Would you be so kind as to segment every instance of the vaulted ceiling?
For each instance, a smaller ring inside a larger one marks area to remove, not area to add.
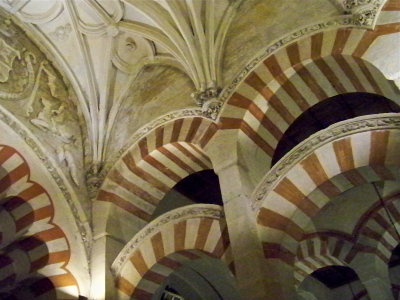
[[[241,1],[218,0],[204,1],[186,1],[176,0],[160,1],[150,0],[146,1],[138,0],[111,1],[107,0],[46,0],[5,0],[0,2],[1,6],[12,13],[30,29],[29,34],[44,42],[44,46],[53,50],[52,54],[67,74],[78,95],[80,109],[88,127],[88,133],[93,153],[93,162],[99,162],[103,160],[104,151],[115,119],[128,90],[144,66],[155,64],[171,66],[184,72],[190,79],[193,85],[194,98],[201,102],[200,96],[196,95],[211,88],[218,89],[221,85],[221,65],[225,38],[230,24]]]
[[[191,0],[0,0],[0,7],[9,13],[11,17],[41,49],[62,74],[76,97],[75,103],[81,116],[81,126],[84,137],[85,168],[97,173],[107,159],[124,146],[135,131],[153,119],[174,110],[199,106],[203,106],[203,112],[207,117],[215,119],[222,104],[218,96],[256,54],[283,35],[309,25],[359,13],[354,8],[360,9],[359,1],[325,0],[312,1],[305,9],[303,0],[286,1],[240,0],[209,0],[205,1]],[[368,7],[360,10],[370,9],[376,10],[383,1],[366,1]],[[357,20],[363,26],[371,26],[368,22]]]

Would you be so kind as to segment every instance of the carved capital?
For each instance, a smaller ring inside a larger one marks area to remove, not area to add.
[[[86,172],[86,184],[88,192],[89,198],[94,201],[96,197],[99,190],[104,179],[100,174],[100,169],[98,165],[97,164],[93,164],[90,169]]]
[[[193,93],[192,96],[200,107],[202,107],[202,115],[215,121],[219,114],[221,108],[223,104],[223,100],[222,102],[219,97],[221,92],[221,89],[217,87],[211,87],[204,90]]]

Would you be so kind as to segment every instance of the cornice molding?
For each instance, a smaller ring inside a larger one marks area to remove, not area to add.
[[[139,248],[143,241],[155,233],[158,232],[160,228],[169,223],[174,222],[174,223],[188,219],[199,218],[210,218],[219,220],[224,218],[223,208],[217,205],[207,204],[195,204],[175,209],[166,213],[155,219],[141,230],[128,242],[114,261],[111,267],[111,271],[115,277],[119,276],[125,264],[129,259],[132,253]]]
[[[400,114],[396,113],[384,113],[386,114],[369,115],[343,121],[335,124],[314,134],[299,144],[288,153],[276,164],[272,167],[257,186],[251,198],[253,211],[258,211],[262,204],[262,201],[276,185],[282,177],[283,177],[299,162],[317,149],[326,144],[344,137],[358,133],[376,130],[393,129],[400,129]]]

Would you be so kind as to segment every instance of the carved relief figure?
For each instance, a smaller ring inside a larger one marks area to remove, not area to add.
[[[4,83],[8,81],[10,72],[11,72],[15,58],[18,57],[18,59],[20,59],[20,55],[19,51],[18,51],[6,43],[4,40],[0,39],[0,82]]]
[[[0,90],[0,99],[5,100],[24,100],[32,93],[35,81],[35,73],[33,65],[36,63],[36,57],[30,52],[24,49],[22,52],[14,48],[8,44],[2,39],[0,37],[0,83],[8,83],[10,80],[10,74],[16,68],[14,63],[16,59],[20,61],[19,72],[24,75],[13,78],[11,89],[10,86],[7,91],[4,90]]]

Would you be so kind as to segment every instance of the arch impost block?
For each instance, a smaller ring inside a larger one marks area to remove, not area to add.
[[[289,170],[293,168],[297,163],[320,147],[335,140],[358,133],[376,130],[393,129],[400,129],[400,114],[396,113],[386,113],[384,114],[378,114],[359,117],[337,123],[329,127],[314,134],[299,144],[284,156],[265,176],[255,190],[251,198],[252,200],[252,207],[254,211],[258,210],[263,200],[270,191],[274,188],[281,178],[287,174]]]
[[[385,4],[386,0],[344,0],[343,4],[345,9],[345,13],[346,13],[352,16],[351,20],[353,25],[363,27],[370,29],[374,27],[376,23],[377,17],[380,11]]]
[[[201,218],[224,219],[224,213],[221,206],[209,204],[195,204],[173,210],[160,216],[151,222],[135,235],[133,239],[129,241],[117,257],[111,266],[111,270],[114,276],[118,277],[123,267],[133,252],[138,249],[143,241],[155,233],[158,232],[161,227],[168,223],[181,221],[194,218]]]

